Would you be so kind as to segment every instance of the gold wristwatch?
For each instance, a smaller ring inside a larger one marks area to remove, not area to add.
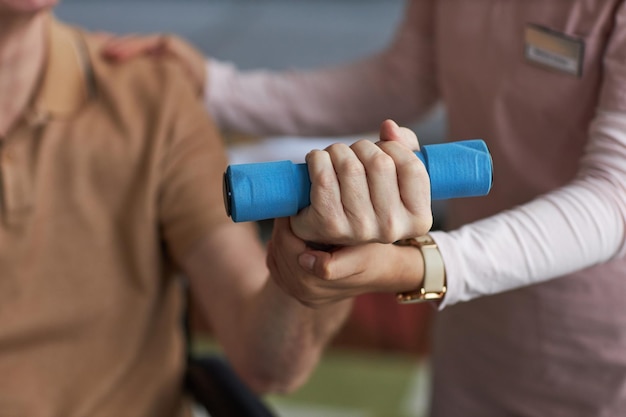
[[[397,294],[397,301],[402,304],[429,301],[438,301],[442,299],[446,292],[446,279],[444,263],[437,245],[429,235],[425,235],[420,237],[401,240],[394,243],[400,246],[412,246],[418,248],[423,258],[424,268],[424,272],[422,286],[416,290]]]

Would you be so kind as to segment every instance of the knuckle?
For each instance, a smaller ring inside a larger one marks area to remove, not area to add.
[[[305,160],[308,165],[320,163],[324,158],[327,153],[328,152],[317,149],[315,149],[308,152],[305,157]]]
[[[324,280],[331,280],[334,278],[332,265],[329,263],[323,263],[325,264],[321,265],[316,273],[318,277]]]
[[[350,234],[346,227],[345,228],[342,222],[341,224],[336,224],[335,227],[328,229],[327,238],[334,242],[338,244],[344,244],[350,241]]]
[[[420,230],[418,230],[418,235],[423,235],[427,233],[432,229],[433,223],[433,217],[434,216],[430,215],[418,226]]]
[[[343,244],[348,244],[357,242],[359,243],[370,240],[375,235],[377,227],[376,222],[371,220],[362,214],[348,212],[346,215],[346,220],[337,226],[335,238],[339,240]]]
[[[395,154],[404,150],[412,153],[407,147],[395,141],[383,141],[378,144],[378,145],[382,151],[386,154],[390,155]]]
[[[353,234],[357,242],[370,242],[376,239],[376,235],[380,233],[378,232],[379,228],[377,224],[374,222],[365,221],[355,225]]]
[[[401,170],[412,178],[417,178],[421,175],[426,175],[427,173],[424,164],[419,161],[419,158],[415,157],[402,162],[398,165]]]
[[[343,217],[341,213],[341,209],[337,207],[333,198],[325,195],[322,195],[316,205],[316,213],[311,232],[317,236],[329,236],[333,237],[338,235],[344,228]]]
[[[363,139],[357,141],[350,146],[355,152],[359,150],[364,151],[365,151],[372,148],[376,148],[376,144],[369,140]]]
[[[391,216],[386,216],[381,222],[381,226],[379,236],[380,243],[392,243],[399,239],[399,221],[395,217]]]
[[[317,185],[323,189],[331,189],[335,185],[336,181],[334,173],[326,171],[322,171],[315,174],[314,180]]]
[[[431,230],[433,223],[433,219],[432,215],[427,215],[425,214],[416,218],[411,226],[411,230],[409,232],[411,236],[421,236],[427,233]]]
[[[390,153],[391,150],[396,148],[400,145],[397,142],[393,141],[381,141],[379,142],[378,143],[378,147],[384,151],[386,153]]]
[[[337,168],[339,172],[343,175],[350,177],[356,177],[361,176],[365,174],[365,169],[362,163],[357,159],[348,159],[340,162]]]
[[[345,153],[349,148],[349,146],[343,143],[335,143],[331,145],[324,149],[330,154],[334,154]]]
[[[388,173],[396,170],[395,164],[392,158],[387,154],[383,152],[379,152],[374,155],[371,159],[368,164],[368,169],[373,171],[376,173]]]
[[[394,230],[390,229],[386,229],[382,235],[380,244],[381,243],[390,244],[400,239],[399,235],[395,229]]]

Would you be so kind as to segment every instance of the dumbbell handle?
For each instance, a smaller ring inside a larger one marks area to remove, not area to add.
[[[235,222],[254,221],[295,215],[299,210],[310,205],[310,181],[307,164],[295,164],[290,161],[270,162],[230,165],[224,175],[224,200],[227,213]],[[441,144],[425,145],[416,154],[424,164],[429,175],[431,188],[431,198],[435,200],[486,195],[490,190],[492,182],[492,160],[486,145],[481,139],[475,139]]]

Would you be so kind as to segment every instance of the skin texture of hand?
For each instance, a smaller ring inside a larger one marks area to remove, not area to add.
[[[304,209],[296,216],[291,217],[291,226],[294,233],[303,240],[311,242],[351,245],[367,242],[390,243],[405,238],[419,236],[428,232],[432,225],[432,216],[430,194],[430,183],[425,167],[412,151],[420,148],[416,136],[408,129],[399,127],[394,121],[387,120],[381,125],[379,142],[375,144],[370,141],[363,140],[352,145],[334,144],[322,151],[316,150],[309,153],[306,158],[311,180],[311,206]]]
[[[308,307],[319,308],[345,300],[361,294],[377,292],[400,292],[412,290],[419,287],[423,273],[423,263],[419,252],[414,248],[387,244],[373,243],[351,246],[339,247],[331,252],[318,251],[307,247],[306,243],[294,235],[286,218],[275,220],[272,238],[268,245],[267,265],[274,280],[281,289]]]
[[[115,62],[122,62],[137,56],[147,55],[167,57],[174,60],[181,65],[185,72],[189,75],[192,82],[199,93],[202,93],[206,84],[206,60],[202,53],[196,49],[180,37],[173,35],[149,35],[145,36],[127,35],[129,36],[116,37],[112,36],[107,40],[103,46],[102,51],[103,56],[108,59]]]

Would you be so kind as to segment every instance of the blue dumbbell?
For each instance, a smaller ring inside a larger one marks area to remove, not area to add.
[[[310,204],[310,181],[307,164],[295,164],[290,161],[269,162],[233,165],[228,167],[224,175],[224,200],[227,213],[235,222],[254,221],[295,215],[300,210]],[[424,164],[429,174],[431,186],[431,197],[435,200],[486,195],[490,190],[492,182],[492,163],[490,154],[484,141],[477,139],[463,141],[423,146],[419,152],[415,152]]]

